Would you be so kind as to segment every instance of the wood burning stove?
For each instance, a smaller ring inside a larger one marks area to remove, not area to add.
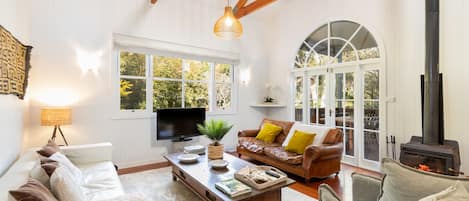
[[[457,141],[447,140],[444,139],[443,102],[443,91],[442,82],[443,76],[439,72],[439,0],[426,0],[426,50],[425,75],[421,78],[422,92],[422,127],[423,133],[422,137],[413,136],[410,142],[405,144],[401,144],[400,162],[411,167],[419,168],[438,173],[449,175],[459,175],[460,165],[459,145]]]

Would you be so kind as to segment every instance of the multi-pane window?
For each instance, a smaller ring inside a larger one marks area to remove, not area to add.
[[[155,111],[161,108],[205,108],[209,111],[217,112],[228,111],[232,110],[233,87],[234,81],[233,64],[204,61],[174,57],[139,54],[121,51],[119,56],[120,70],[120,110],[145,110],[150,107]],[[152,94],[152,102],[147,102],[147,94]],[[148,89],[152,93],[146,93]]]

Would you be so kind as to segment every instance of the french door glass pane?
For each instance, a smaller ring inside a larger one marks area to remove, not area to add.
[[[379,129],[379,102],[377,101],[364,101],[364,127],[365,129],[378,131]]]
[[[335,123],[336,127],[342,129],[344,133],[345,154],[349,156],[355,156],[354,149],[354,131],[355,133],[354,126],[355,126],[354,119],[355,115],[354,106],[354,73],[335,73],[336,80],[335,97],[336,98]]]
[[[304,98],[303,85],[303,77],[297,77],[295,82],[295,86],[296,90],[295,91],[295,121],[303,121],[303,102]]]
[[[345,126],[349,128],[353,128],[354,126],[354,102],[352,101],[345,101],[344,103],[345,108],[345,112],[344,116],[345,120]]]
[[[153,111],[156,111],[156,109],[163,108],[181,108],[182,106],[182,82],[178,81],[155,80],[153,88],[154,88],[153,95]]]
[[[335,115],[336,113],[335,121],[335,125],[338,127],[343,127],[344,125],[344,106],[343,101],[336,101],[336,110]]]
[[[364,103],[363,101],[364,108],[363,115],[364,121],[363,126],[364,124],[364,158],[370,160],[379,161],[379,128],[380,130],[379,119],[379,70],[372,70],[364,72]]]
[[[345,140],[344,139],[345,145],[345,147],[346,155],[353,156],[354,156],[354,130],[352,129],[345,129],[345,136],[344,134]]]
[[[364,99],[379,99],[379,70],[374,70],[370,71],[366,71],[364,74]]]
[[[327,93],[326,88],[326,79],[325,75],[315,75],[310,78],[310,96],[311,94],[310,101],[310,123],[314,124],[318,124],[325,125],[326,121],[326,107],[327,103],[326,94]]]
[[[364,131],[364,158],[369,160],[378,161],[379,161],[379,134],[378,132]]]

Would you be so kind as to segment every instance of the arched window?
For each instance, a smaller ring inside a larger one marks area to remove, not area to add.
[[[292,70],[293,76],[293,83],[292,94],[294,106],[292,118],[296,121],[310,124],[334,127],[341,129],[344,133],[344,161],[355,165],[373,168],[377,167],[381,156],[382,142],[384,137],[379,134],[383,133],[385,113],[385,109],[380,98],[384,96],[385,82],[379,77],[384,77],[384,54],[372,33],[364,26],[352,21],[341,20],[329,22],[319,27],[306,38],[299,47]]]
[[[323,25],[307,37],[303,42],[296,56],[295,63],[295,68],[308,68],[333,64],[361,61],[363,60],[380,58],[380,52],[375,39],[371,33],[364,27],[354,22],[348,21],[336,21]]]

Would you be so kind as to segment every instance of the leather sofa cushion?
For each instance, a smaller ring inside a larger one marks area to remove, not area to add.
[[[239,145],[251,152],[259,154],[263,154],[264,152],[264,148],[269,147],[280,147],[280,144],[274,143],[267,143],[263,141],[259,140],[258,140],[254,137],[239,137],[238,142],[239,140]]]
[[[283,147],[265,147],[264,150],[265,155],[267,155],[267,156],[278,160],[292,165],[298,165],[302,163],[303,161],[303,155],[302,155],[292,152],[285,151]]]

